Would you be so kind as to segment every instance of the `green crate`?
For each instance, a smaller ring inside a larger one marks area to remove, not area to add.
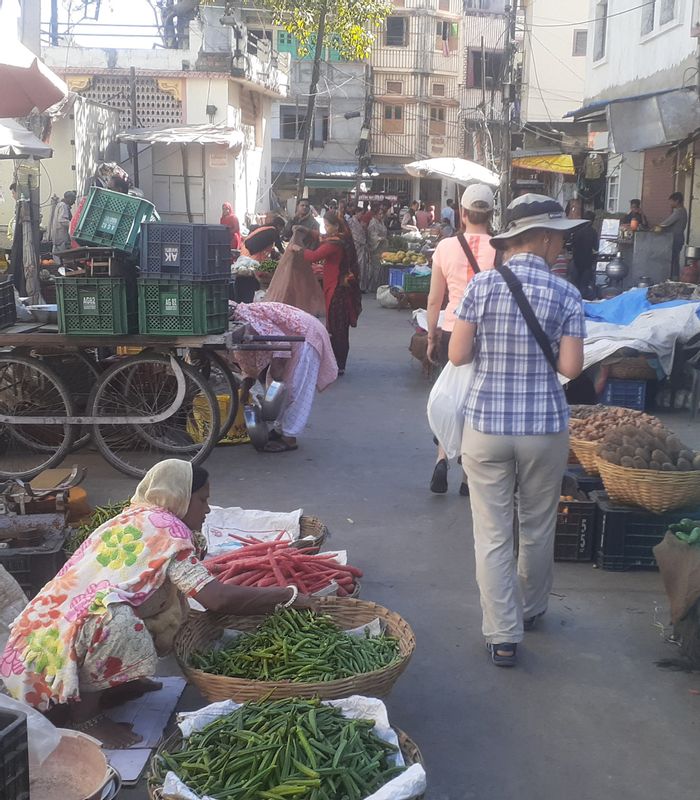
[[[138,310],[135,280],[125,278],[85,277],[55,278],[59,316],[59,332],[69,335],[121,335],[138,332]]]
[[[423,276],[405,274],[403,282],[403,291],[407,293],[414,292],[428,293],[430,290],[431,275]]]
[[[138,248],[141,223],[160,220],[155,208],[149,201],[98,187],[92,187],[81,213],[73,238],[81,245],[107,247],[133,255]]]
[[[140,278],[138,284],[139,329],[141,334],[171,336],[204,335],[221,333],[228,329],[228,306],[229,292],[228,281],[216,280],[189,282],[175,281],[171,279],[154,279]]]

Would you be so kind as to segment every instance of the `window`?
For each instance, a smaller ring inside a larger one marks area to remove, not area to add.
[[[389,16],[386,20],[385,42],[386,46],[395,47],[403,47],[407,45],[408,21],[408,17],[393,16]]]
[[[646,36],[664,26],[677,21],[680,5],[679,0],[650,0],[642,9],[641,35]]]
[[[575,57],[585,57],[587,52],[587,38],[588,34],[586,29],[581,30],[575,30],[573,34],[573,42],[572,55]]]
[[[444,136],[446,132],[446,112],[445,108],[432,106],[430,108],[430,117],[429,134],[435,136]]]
[[[437,20],[436,25],[436,50],[445,52],[445,54],[458,50],[459,29],[458,24],[450,22]]]
[[[404,134],[404,107],[400,105],[384,105],[383,132],[391,134]]]
[[[280,139],[287,140],[294,140],[303,138],[303,131],[306,117],[305,108],[303,111],[295,107],[285,106],[280,106]]]
[[[445,97],[445,84],[441,83],[432,83],[432,95],[436,96]]]
[[[595,8],[595,25],[594,48],[593,61],[599,61],[605,57],[607,50],[607,34],[608,12],[608,0],[602,0],[596,3]]]
[[[248,29],[247,48],[248,55],[261,55],[266,52],[269,53],[272,43],[272,32],[259,29]],[[266,45],[269,41],[269,47]]]
[[[608,177],[607,192],[606,209],[608,213],[618,213],[619,209],[619,202],[620,180],[618,173]]]
[[[386,93],[390,94],[403,95],[403,85],[402,81],[397,81],[387,80],[386,85]]]
[[[285,31],[278,31],[277,38],[277,50],[281,53],[289,53],[294,56],[296,53],[296,43],[292,34]]]
[[[468,86],[474,88],[493,88],[501,83],[504,70],[504,54],[500,52],[485,51],[483,54],[484,58],[482,64],[482,52],[479,50],[470,51],[470,68],[468,76]]]
[[[503,13],[505,9],[505,0],[464,0],[464,9],[469,10],[488,11],[494,13]]]
[[[438,0],[438,9],[439,11],[448,12],[450,11],[450,0]]]

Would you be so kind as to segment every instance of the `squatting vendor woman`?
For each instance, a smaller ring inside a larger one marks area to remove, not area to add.
[[[191,596],[209,610],[240,615],[272,613],[278,605],[308,607],[310,600],[299,595],[295,587],[258,589],[224,585],[215,579],[197,557],[192,533],[200,530],[208,510],[209,485],[207,471],[181,460],[169,459],[154,466],[139,484],[128,508],[96,530],[81,546],[54,579],[47,584],[14,621],[8,642],[0,661],[0,676],[11,695],[42,711],[64,711],[72,727],[89,732],[111,747],[128,746],[139,739],[127,728],[103,717],[102,709],[160,686],[149,679],[156,673],[157,657],[168,651],[187,611],[182,598]]]

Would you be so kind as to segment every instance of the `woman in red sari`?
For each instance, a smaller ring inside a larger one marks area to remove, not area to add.
[[[329,212],[324,216],[326,233],[319,247],[314,250],[305,250],[297,245],[291,245],[295,249],[303,252],[304,260],[310,263],[323,262],[323,284],[326,312],[326,326],[330,335],[332,347],[338,366],[338,375],[344,374],[349,350],[349,329],[356,326],[361,310],[361,296],[356,255],[351,235],[345,232],[347,227],[343,222],[342,226],[337,213]]]
[[[224,225],[230,229],[231,239],[231,248],[235,250],[240,250],[241,244],[240,224],[236,215],[234,214],[232,205],[227,202],[222,205],[222,215],[220,219],[220,224]]]

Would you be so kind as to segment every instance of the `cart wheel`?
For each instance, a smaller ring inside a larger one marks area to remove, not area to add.
[[[160,459],[176,457],[198,464],[205,460],[218,440],[220,416],[215,395],[204,377],[193,368],[178,361],[185,378],[185,397],[178,410],[163,421],[144,424],[130,422],[118,423],[95,423],[92,428],[95,444],[108,462],[127,475],[141,477]],[[177,396],[177,379],[168,356],[147,353],[125,359],[108,369],[100,378],[93,391],[91,415],[97,417],[119,417],[152,416],[161,414],[171,407]]]
[[[63,380],[39,359],[9,354],[0,354],[0,415],[20,417],[66,417],[74,414],[71,395]],[[0,423],[0,478],[31,479],[43,470],[60,464],[69,452],[75,436],[75,428],[69,424],[17,423]]]
[[[233,372],[232,368],[218,352],[211,350],[198,349],[188,351],[188,362],[204,375],[215,394],[219,403],[221,422],[219,440],[225,437],[232,427],[237,415],[239,406],[239,390],[241,382],[240,376]],[[224,407],[228,408],[224,416]]]

